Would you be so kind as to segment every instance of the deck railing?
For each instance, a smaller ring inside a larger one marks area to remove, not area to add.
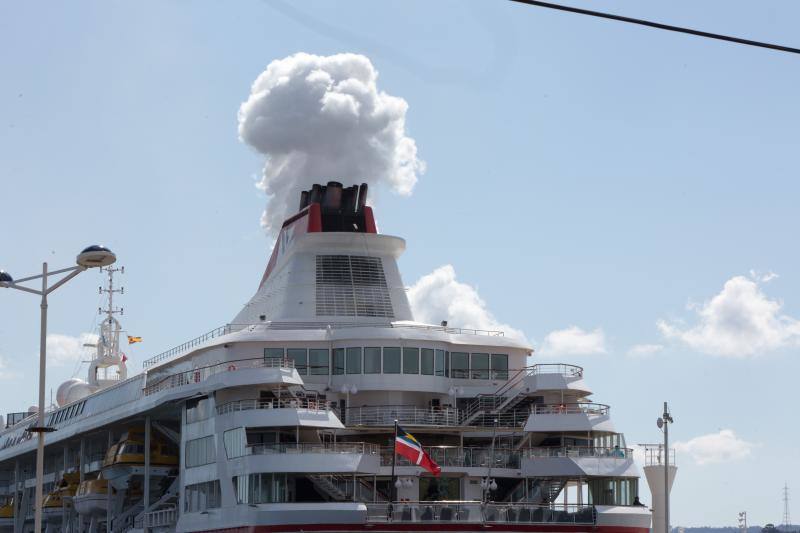
[[[367,522],[372,523],[428,523],[432,524],[456,522],[498,524],[520,523],[525,524],[562,524],[591,525],[596,523],[596,514],[593,506],[579,505],[559,505],[555,507],[517,503],[511,504],[449,501],[440,502],[367,503]]]
[[[245,455],[290,454],[306,454],[310,453],[319,454],[342,454],[377,455],[380,449],[378,445],[364,442],[342,442],[338,443],[292,443],[270,444],[256,444],[245,446]]]
[[[520,453],[514,450],[502,448],[496,448],[493,455],[490,447],[427,446],[423,448],[440,467],[460,467],[509,468],[516,469],[520,467]],[[381,466],[391,466],[393,447],[381,447]],[[414,466],[410,461],[398,455],[396,459],[396,466]]]
[[[528,370],[528,375],[557,374],[563,375],[569,377],[581,377],[583,374],[583,368],[579,366],[575,365],[559,363],[545,363],[541,364],[532,365]]]
[[[263,409],[304,409],[318,411],[324,411],[329,410],[326,402],[311,398],[282,398],[280,399],[248,399],[236,400],[224,403],[216,407],[217,414],[221,415],[236,412]]]
[[[283,358],[260,358],[255,358],[221,362],[210,365],[168,375],[145,387],[144,392],[145,396],[165,390],[190,384],[202,382],[216,374],[244,369],[265,368],[276,368],[291,369],[295,367],[293,361]]]
[[[458,426],[460,422],[459,410],[453,408],[431,409],[412,406],[385,405],[379,406],[353,407],[346,409],[342,422],[349,426],[355,425],[388,427],[394,425],[395,420],[402,425]]]
[[[562,447],[533,447],[522,450],[523,457],[530,458],[564,457],[575,458],[589,457],[604,458],[631,458],[633,455],[633,450],[629,448],[613,447],[589,447],[566,446]]]
[[[535,404],[530,411],[535,415],[546,414],[578,414],[601,415],[607,415],[609,411],[609,406],[604,404],[590,403],[567,403],[563,404]]]

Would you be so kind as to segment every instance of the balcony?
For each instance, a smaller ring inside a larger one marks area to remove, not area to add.
[[[499,468],[516,469],[520,468],[520,452],[509,449],[496,448],[493,453],[491,448],[483,447],[434,446],[423,448],[440,467],[472,468]],[[393,447],[382,447],[380,451],[381,457],[381,466],[391,466]],[[396,466],[415,466],[407,459],[398,455],[396,459]]]
[[[561,505],[554,507],[517,503],[513,504],[490,503],[484,504],[476,501],[462,502],[410,502],[399,504],[367,504],[367,523],[423,523],[433,524],[456,523],[507,524],[513,523],[526,524],[561,524],[592,525],[596,524],[596,512],[592,506],[576,505]],[[437,527],[431,525],[431,530]]]
[[[583,379],[583,368],[578,366],[566,364],[537,364],[528,369],[524,379],[525,386],[530,392],[539,391],[569,391],[584,396],[590,395],[591,391]]]
[[[589,431],[614,433],[614,428],[609,416],[609,406],[604,404],[590,403],[563,403],[561,404],[535,404],[531,409],[531,415],[525,425],[525,431],[532,432],[555,432],[576,431],[580,432]]]
[[[524,449],[522,452],[524,458],[568,457],[573,458],[588,457],[633,458],[633,450],[629,448],[611,447],[584,447],[566,446],[564,447],[535,447]]]
[[[458,426],[460,422],[459,410],[451,408],[432,409],[420,408],[413,406],[388,405],[384,406],[353,407],[346,409],[342,422],[349,426],[362,426],[393,427],[396,419],[400,425],[411,426]]]
[[[544,364],[537,364],[530,367],[527,373],[529,375],[536,375],[555,374],[567,377],[583,377],[583,368],[576,365],[557,363],[548,363]]]
[[[243,445],[239,439],[233,438],[228,441],[226,436],[226,451],[230,464],[229,468],[233,472],[313,473],[350,474],[356,473],[377,474],[379,470],[380,456],[380,449],[378,445],[361,442],[319,443],[292,443]]]
[[[145,396],[180,387],[204,382],[213,376],[227,372],[234,372],[238,370],[245,370],[265,368],[271,368],[283,370],[294,370],[294,361],[282,358],[266,358],[260,357],[256,358],[222,362],[207,366],[167,375],[146,386],[143,391]]]
[[[339,454],[378,455],[380,448],[378,445],[364,442],[343,442],[341,443],[293,443],[271,444],[261,444],[247,445],[245,448],[245,455],[293,454]]]
[[[632,477],[637,477],[638,473],[633,462],[633,449],[616,447],[582,447],[567,446],[563,447],[535,447],[522,450],[521,467],[523,475],[533,477],[572,476],[583,477],[587,476]]]
[[[291,409],[302,409],[314,411],[329,411],[328,407],[325,402],[316,399],[304,398],[284,398],[280,399],[244,399],[227,402],[216,407],[217,415],[222,415],[237,412],[254,410]]]

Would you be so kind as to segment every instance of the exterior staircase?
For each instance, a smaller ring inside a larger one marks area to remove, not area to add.
[[[477,395],[462,411],[460,425],[471,425],[492,426],[496,417],[501,424],[507,422],[505,418],[509,421],[516,421],[516,417],[505,417],[501,415],[519,411],[521,406],[527,403],[531,403],[528,390],[518,387],[524,380],[530,368],[526,367],[517,371],[506,383],[493,393]]]

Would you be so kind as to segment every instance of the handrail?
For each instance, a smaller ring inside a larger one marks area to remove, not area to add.
[[[607,404],[589,403],[565,403],[561,404],[533,404],[531,411],[532,415],[551,414],[582,414],[605,415],[609,413],[610,408]]]
[[[389,427],[394,425],[395,420],[402,424],[413,425],[460,426],[461,418],[457,409],[451,408],[432,409],[406,405],[372,405],[360,407],[351,407],[346,409],[342,422],[348,425],[381,426]]]
[[[533,447],[522,449],[522,456],[526,458],[565,457],[628,458],[633,458],[633,451],[631,448],[609,447],[567,446],[557,447]]]
[[[378,455],[380,448],[377,444],[361,442],[339,442],[335,443],[292,443],[270,444],[254,444],[245,446],[245,455],[292,454],[310,453],[333,454],[345,454]]]
[[[330,410],[325,402],[317,399],[301,398],[291,397],[293,398],[269,399],[247,399],[235,400],[224,403],[216,407],[217,413],[219,415],[242,411],[264,409],[304,409],[320,411],[325,411]]]
[[[402,523],[441,523],[460,522],[494,524],[520,523],[527,524],[573,524],[592,525],[596,523],[596,512],[594,506],[577,504],[540,505],[525,503],[484,503],[476,501],[448,501],[444,502],[421,501],[417,502],[387,503],[367,503],[367,523],[397,522]]]
[[[519,451],[507,448],[475,447],[445,446],[426,446],[422,448],[440,467],[459,467],[506,468],[519,469],[521,455]],[[381,460],[381,466],[390,466],[392,462],[393,448],[385,446],[380,448]],[[412,462],[399,455],[395,460],[398,466],[414,466]]]
[[[195,368],[165,376],[154,383],[145,386],[144,391],[145,396],[168,389],[194,383],[199,383],[220,372],[240,370],[246,368],[275,368],[290,369],[294,368],[294,361],[284,358],[268,358],[261,357],[219,362],[207,366]]]
[[[559,374],[570,377],[583,377],[583,368],[576,365],[561,363],[540,363],[528,367],[529,370],[528,375],[555,374]]]
[[[302,330],[319,329],[338,329],[369,328],[416,329],[430,331],[441,331],[446,333],[494,336],[504,336],[504,332],[497,330],[485,330],[470,328],[461,328],[420,324],[408,324],[386,323],[373,324],[367,323],[334,323],[312,322],[288,322],[267,321],[259,323],[230,323],[213,329],[201,335],[158,354],[144,361],[142,368],[146,369],[215,338],[231,333],[250,328],[252,332],[258,329],[273,329],[277,330],[298,329]]]

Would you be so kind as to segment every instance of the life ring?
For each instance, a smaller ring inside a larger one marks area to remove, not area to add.
[[[236,370],[236,366],[234,364],[230,364],[228,367],[228,371],[234,371]]]

